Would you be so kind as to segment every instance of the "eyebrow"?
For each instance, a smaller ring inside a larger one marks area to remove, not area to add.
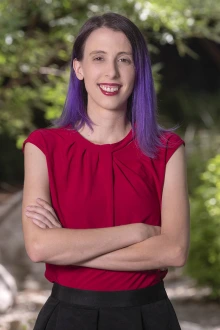
[[[96,54],[96,53],[100,53],[107,54],[105,51],[101,50],[96,50],[92,51],[89,55]],[[123,50],[121,53],[120,51],[117,55],[125,54],[128,55],[132,55],[132,53],[128,52],[124,52]]]

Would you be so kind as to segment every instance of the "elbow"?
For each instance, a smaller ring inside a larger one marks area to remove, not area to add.
[[[188,256],[188,254],[185,248],[184,250],[182,247],[178,247],[177,250],[175,261],[175,264],[172,266],[178,267],[182,267],[186,264]]]
[[[31,246],[26,248],[27,254],[31,261],[35,263],[38,263],[43,262],[42,249],[40,248],[40,244],[37,242],[32,242]]]

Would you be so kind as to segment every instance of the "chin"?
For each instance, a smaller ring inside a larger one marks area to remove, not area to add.
[[[92,107],[93,108],[95,109],[97,107],[101,109],[103,109],[111,111],[119,111],[121,109],[126,108],[127,110],[127,99],[126,101],[122,100],[121,102],[112,99],[113,97],[108,96],[108,99],[107,99],[103,101],[101,103],[99,98],[99,102],[95,102],[95,100],[93,99],[89,100],[88,98],[88,102],[91,101],[91,103],[90,103]]]
[[[109,102],[103,102],[101,105],[99,102],[99,106],[102,108],[109,110],[119,110],[125,107],[126,109],[127,105],[127,101],[125,102],[115,102],[111,100],[107,101]]]
[[[108,105],[102,107],[102,108],[109,111],[119,111],[124,108],[123,105],[117,106],[119,105],[115,106],[112,105],[110,106],[111,105],[107,106]]]

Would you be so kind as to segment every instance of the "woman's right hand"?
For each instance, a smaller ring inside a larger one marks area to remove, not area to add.
[[[139,226],[140,233],[141,241],[145,240],[151,237],[156,236],[161,234],[161,227],[159,226],[154,226],[143,223],[140,223]],[[166,271],[169,269],[165,267],[166,268],[161,268],[160,271]]]
[[[145,240],[151,237],[160,235],[161,233],[161,228],[160,226],[156,226],[150,225],[143,223],[139,223],[139,228],[141,241]]]

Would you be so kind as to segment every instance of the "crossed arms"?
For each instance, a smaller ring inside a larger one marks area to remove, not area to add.
[[[124,271],[136,271],[166,268],[171,266],[182,267],[186,262],[188,254],[190,237],[189,232],[189,206],[186,173],[185,151],[183,146],[179,147],[167,164],[163,192],[161,216],[161,227],[147,225],[142,223],[131,224],[107,228],[87,229],[68,229],[62,228],[51,206],[48,177],[48,173],[45,155],[33,144],[27,143],[25,147],[25,174],[22,210],[22,218],[25,246],[28,254],[33,262],[45,262],[60,265],[76,265],[101,269]],[[32,206],[28,215],[26,212],[26,206]],[[41,197],[41,202],[36,202],[37,197]]]

